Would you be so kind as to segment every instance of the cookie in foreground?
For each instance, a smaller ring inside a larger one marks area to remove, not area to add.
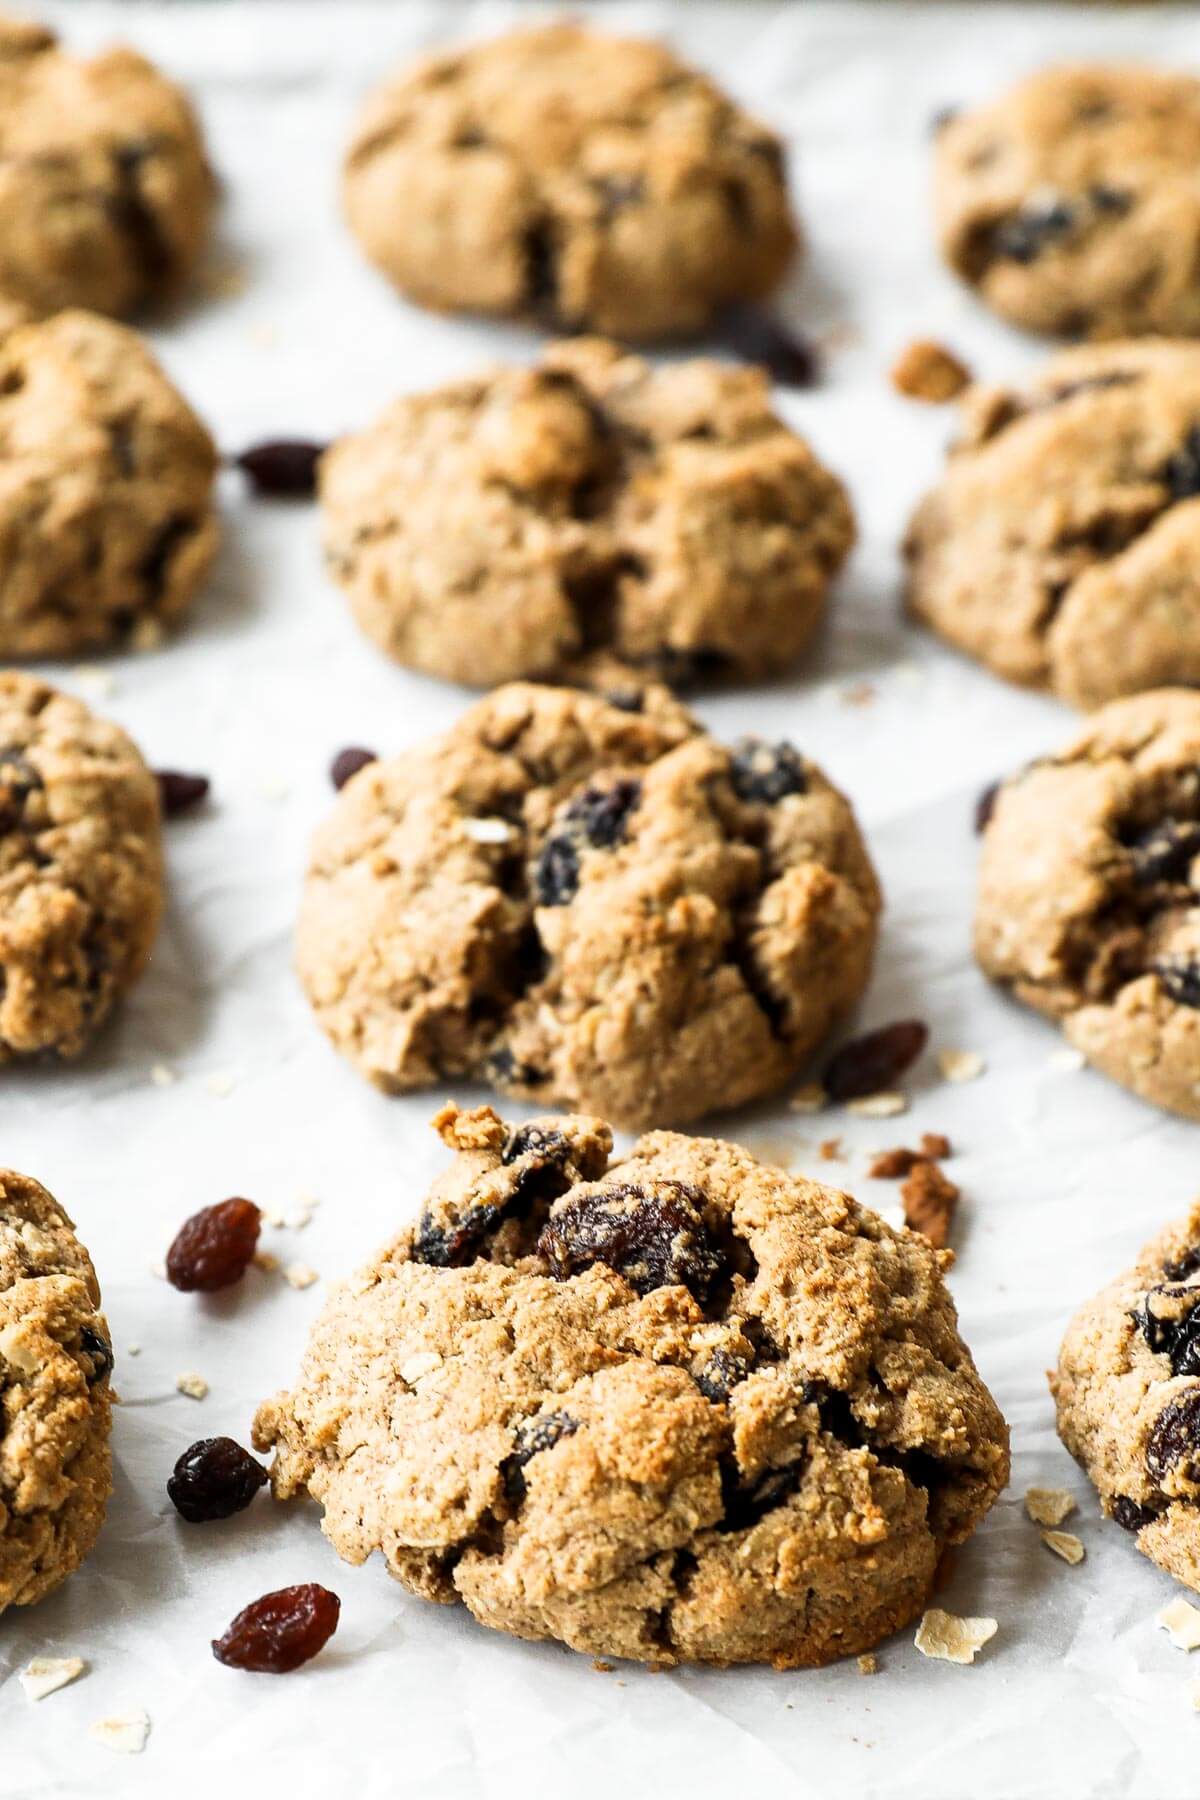
[[[0,1064],[16,1059],[69,1058],[79,1054],[148,963],[165,901],[159,789],[135,745],[119,726],[94,716],[83,703],[28,674],[0,671]]]
[[[1200,1118],[1200,788],[1200,695],[1186,690],[1163,690],[1110,704],[1096,713],[1058,754],[1038,759],[999,788],[983,838],[975,929],[975,954],[985,972],[1024,1002],[1059,1022],[1068,1041],[1099,1069],[1146,1100],[1187,1117]]]
[[[341,440],[321,459],[320,482],[325,558],[363,630],[389,655],[424,672],[478,686],[555,673],[585,648],[603,647],[672,681],[719,674],[745,679],[794,664],[819,622],[829,588],[855,541],[854,515],[842,484],[772,410],[764,372],[700,359],[658,368],[602,339],[554,343],[533,368],[500,367],[394,403],[374,426]]]
[[[1200,1203],[1145,1245],[1132,1265],[1079,1310],[1066,1331],[1052,1383],[1060,1437],[1095,1485],[1105,1514],[1134,1536],[1139,1551],[1192,1589],[1200,1589],[1200,1269]]]
[[[950,1259],[917,1234],[895,1230],[846,1195],[762,1164],[735,1144],[654,1131],[614,1160],[610,1128],[597,1119],[560,1115],[509,1127],[487,1107],[465,1113],[447,1105],[434,1122],[456,1158],[434,1185],[416,1222],[333,1295],[313,1331],[296,1386],[259,1409],[255,1443],[275,1450],[273,1481],[279,1499],[306,1491],[324,1507],[324,1530],[341,1556],[357,1564],[379,1549],[391,1573],[416,1595],[465,1604],[482,1623],[528,1638],[556,1638],[578,1650],[655,1662],[769,1662],[780,1668],[814,1666],[866,1650],[923,1612],[943,1550],[968,1538],[1008,1480],[1008,1431],[963,1342],[942,1273]]]
[[[1156,686],[1200,681],[1200,344],[1149,339],[1062,352],[1022,382],[974,386],[964,398],[961,435],[950,451],[944,477],[915,510],[906,539],[909,609],[945,639],[1007,679],[1048,690],[1081,709]]]
[[[11,1171],[0,1171],[0,1482],[0,1609],[35,1602],[54,1590],[87,1556],[99,1532],[111,1487],[110,1427],[112,1351],[93,1266],[63,1209],[37,1181]]]
[[[563,21],[514,32],[464,48],[438,51],[392,76],[367,100],[346,156],[342,190],[347,217],[366,254],[405,294],[431,308],[503,315],[537,315],[559,329],[592,329],[639,341],[698,333],[724,305],[767,296],[782,280],[798,240],[789,209],[783,149],[779,139],[660,43],[609,36]]]
[[[0,15],[0,136],[4,174],[0,202],[0,292],[44,315],[77,306],[123,318],[174,295],[187,281],[207,240],[216,191],[197,118],[184,94],[145,58],[125,47],[113,47],[88,60],[67,53],[49,29]]]
[[[935,151],[935,209],[939,242],[946,261],[992,309],[1016,325],[1037,331],[1104,338],[1153,333],[1188,335],[1200,333],[1200,203],[1194,171],[1200,151],[1200,82],[1193,75],[1133,65],[1081,65],[1047,68],[1020,82],[995,102],[954,116],[938,132]]]
[[[809,759],[787,743],[718,744],[664,688],[608,672],[602,692],[515,682],[473,705],[441,738],[367,765],[348,780],[314,841],[297,930],[297,968],[319,1022],[341,1052],[382,1089],[399,1093],[471,1076],[538,1103],[595,1109],[625,1125],[676,1124],[768,1094],[785,1085],[863,992],[870,971],[882,898],[850,805]]]

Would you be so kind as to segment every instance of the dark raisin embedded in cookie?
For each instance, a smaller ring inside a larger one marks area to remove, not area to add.
[[[1192,1008],[1200,1008],[1200,961],[1188,955],[1180,954],[1159,958],[1153,966],[1165,992],[1175,1003]]]
[[[1200,855],[1200,821],[1188,820],[1182,821],[1168,817],[1142,830],[1126,842],[1132,862],[1134,879],[1139,885],[1181,880],[1186,876],[1193,860]]]
[[[636,809],[641,799],[642,783],[635,779],[621,779],[608,789],[590,786],[572,801],[566,810],[566,820],[581,831],[589,845],[599,848],[613,848],[625,840],[631,815]]]
[[[1151,1351],[1168,1356],[1173,1375],[1200,1376],[1200,1286],[1172,1284],[1151,1288],[1134,1317]]]
[[[80,1332],[80,1350],[90,1359],[91,1369],[89,1377],[89,1385],[102,1381],[110,1375],[114,1366],[114,1359],[111,1344],[90,1326],[85,1325]]]
[[[695,1376],[696,1383],[706,1398],[718,1404],[727,1403],[733,1390],[748,1374],[749,1366],[744,1359],[723,1349],[717,1349]]]
[[[1173,1398],[1160,1411],[1146,1443],[1146,1467],[1154,1479],[1161,1482],[1169,1477],[1195,1487],[1200,1476],[1197,1464],[1200,1459],[1200,1385],[1196,1385]]]
[[[574,842],[569,837],[557,836],[548,839],[540,851],[534,871],[534,887],[538,904],[548,907],[566,905],[578,891],[580,873],[579,854]]]
[[[722,1534],[748,1530],[761,1521],[766,1514],[786,1500],[798,1488],[803,1472],[803,1460],[777,1469],[770,1469],[752,1481],[745,1483],[732,1457],[721,1463],[723,1517],[717,1528]]]
[[[512,1504],[519,1505],[524,1499],[527,1487],[524,1469],[533,1457],[551,1448],[564,1437],[574,1434],[579,1428],[579,1422],[564,1412],[556,1411],[522,1421],[514,1433],[513,1450],[502,1466],[502,1477],[507,1497]]]
[[[1192,427],[1181,446],[1168,460],[1163,471],[1163,478],[1174,501],[1183,501],[1200,494],[1200,427]]]
[[[1120,1495],[1111,1500],[1110,1515],[1124,1530],[1135,1533],[1154,1520],[1158,1515],[1155,1511],[1132,1500],[1129,1496]]]
[[[775,804],[790,795],[806,793],[808,784],[804,760],[791,744],[783,741],[771,745],[757,738],[747,737],[736,743],[731,757],[730,776],[736,793],[743,801]]]
[[[1002,222],[993,232],[989,245],[993,255],[1021,263],[1031,263],[1050,245],[1060,242],[1074,230],[1078,217],[1076,209],[1061,197],[1048,197],[1025,207]]]
[[[682,1182],[659,1182],[650,1190],[623,1183],[599,1188],[552,1211],[538,1241],[538,1253],[547,1261],[555,1278],[563,1281],[600,1261],[616,1271],[640,1294],[667,1285],[683,1285],[701,1299],[724,1267],[724,1258],[707,1233],[702,1214],[703,1196]]]

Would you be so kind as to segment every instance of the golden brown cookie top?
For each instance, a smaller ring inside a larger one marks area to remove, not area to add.
[[[64,1211],[38,1182],[10,1171],[0,1171],[0,1462],[0,1608],[36,1601],[52,1590],[85,1558],[99,1530],[111,1485],[109,1447],[112,1353],[107,1325],[98,1310],[99,1291],[92,1265]]]
[[[350,222],[369,256],[404,290],[432,307],[503,313],[541,312],[560,326],[594,329],[637,340],[690,334],[702,328],[723,304],[766,295],[781,278],[795,246],[779,139],[736,107],[709,79],[683,64],[662,44],[590,32],[582,26],[559,22],[424,58],[382,85],[367,102],[347,153],[343,191]]]
[[[461,1597],[484,1622],[528,1636],[557,1636],[578,1648],[658,1660],[819,1662],[867,1645],[919,1610],[942,1547],[967,1537],[1007,1479],[1007,1432],[961,1341],[937,1255],[919,1235],[894,1231],[847,1196],[763,1165],[734,1144],[655,1132],[615,1159],[607,1126],[587,1117],[547,1117],[508,1127],[486,1107],[467,1114],[450,1105],[434,1121],[457,1156],[412,1226],[333,1296],[313,1334],[297,1386],[259,1410],[258,1442],[276,1445],[276,1491],[306,1489],[325,1506],[325,1531],[352,1562],[380,1548],[400,1580],[433,1598]]]

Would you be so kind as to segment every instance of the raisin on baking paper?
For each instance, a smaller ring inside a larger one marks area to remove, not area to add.
[[[212,1641],[213,1656],[224,1665],[254,1672],[287,1673],[315,1657],[337,1629],[341,1602],[335,1594],[316,1583],[306,1583],[267,1593],[238,1613],[221,1637]]]
[[[317,465],[328,445],[306,440],[279,440],[262,441],[234,457],[235,465],[247,475],[255,492],[265,497],[280,498],[311,498],[316,492]]]
[[[362,769],[378,759],[377,754],[369,749],[355,746],[344,748],[335,755],[330,766],[330,779],[335,789],[340,791],[352,777]]]
[[[178,1513],[188,1522],[197,1523],[227,1518],[245,1509],[268,1479],[267,1469],[237,1442],[226,1435],[198,1440],[180,1455],[167,1482],[167,1493]]]
[[[158,784],[162,811],[165,817],[174,818],[200,805],[208,796],[210,789],[209,777],[170,770],[159,770],[154,773]]]
[[[235,1197],[202,1209],[186,1220],[167,1251],[166,1270],[169,1283],[181,1291],[215,1292],[239,1281],[256,1252],[261,1225],[261,1210],[248,1199]]]
[[[920,1056],[928,1040],[928,1028],[922,1020],[899,1021],[866,1034],[842,1046],[831,1059],[825,1070],[823,1085],[831,1100],[844,1101],[873,1094],[890,1087]]]
[[[641,1295],[667,1285],[682,1285],[701,1300],[723,1267],[723,1257],[709,1235],[702,1217],[702,1196],[683,1182],[661,1181],[649,1191],[627,1183],[601,1187],[552,1212],[538,1240],[538,1250],[556,1279],[565,1280],[598,1262],[618,1272]]]

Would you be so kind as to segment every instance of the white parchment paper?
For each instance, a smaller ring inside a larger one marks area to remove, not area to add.
[[[611,4],[598,9],[609,26],[663,31],[789,137],[810,252],[785,301],[789,317],[832,343],[824,386],[779,403],[852,486],[863,537],[822,641],[793,680],[700,704],[715,731],[792,735],[852,795],[889,894],[879,965],[862,1023],[923,1015],[938,1045],[982,1051],[988,1073],[969,1087],[940,1084],[931,1055],[912,1080],[913,1110],[904,1120],[799,1119],[781,1103],[720,1126],[895,1213],[896,1187],[865,1180],[867,1152],[932,1128],[950,1133],[964,1198],[953,1283],[965,1333],[1014,1430],[1014,1485],[960,1560],[943,1605],[998,1618],[999,1632],[971,1669],[923,1661],[907,1634],[883,1646],[873,1679],[848,1664],[817,1673],[594,1671],[588,1659],[484,1632],[464,1613],[411,1600],[375,1563],[354,1571],[337,1563],[310,1508],[277,1509],[264,1499],[224,1526],[181,1526],[163,1492],[175,1455],[197,1435],[246,1435],[255,1402],[290,1376],[327,1281],[348,1271],[412,1212],[444,1154],[426,1126],[438,1096],[389,1101],[366,1088],[312,1024],[290,968],[290,933],[310,830],[330,805],[327,761],[346,742],[393,751],[452,721],[468,696],[388,665],[359,635],[320,567],[311,508],[253,503],[228,479],[225,546],[215,580],[184,633],[161,653],[106,663],[114,687],[99,697],[71,670],[50,671],[128,726],[154,764],[209,772],[212,808],[169,827],[171,910],[151,972],[115,1027],[78,1066],[4,1073],[0,1086],[0,1160],[41,1177],[74,1215],[99,1268],[117,1351],[116,1490],[97,1552],[51,1601],[0,1620],[0,1794],[196,1796],[272,1789],[300,1797],[771,1794],[817,1799],[1188,1795],[1200,1787],[1188,1660],[1152,1622],[1175,1590],[1099,1512],[1055,1436],[1044,1376],[1069,1313],[1196,1191],[1198,1128],[1160,1116],[1095,1075],[1055,1066],[1056,1034],[989,991],[968,957],[975,795],[990,778],[1064,738],[1074,721],[1058,704],[1008,688],[899,620],[897,540],[909,507],[936,470],[950,419],[893,395],[885,370],[911,334],[943,336],[982,373],[1015,370],[1042,352],[978,310],[935,261],[926,207],[929,117],[1053,56],[1127,53],[1200,68],[1197,8],[722,4]],[[42,6],[80,48],[127,36],[193,88],[224,180],[223,254],[245,270],[244,292],[196,302],[152,334],[164,361],[228,449],[278,433],[323,437],[367,420],[393,395],[534,347],[531,333],[422,315],[398,300],[359,258],[337,216],[336,166],[358,96],[390,63],[427,42],[490,30],[535,7],[259,0],[147,3]],[[288,1212],[306,1191],[322,1202],[305,1231],[267,1230],[265,1246],[323,1277],[305,1292],[256,1271],[236,1293],[209,1302],[173,1292],[151,1269],[186,1213],[234,1192]],[[283,1680],[220,1668],[207,1647],[237,1609],[267,1589],[306,1578],[331,1584],[344,1599],[342,1628],[319,1662]],[[1044,1550],[1019,1501],[1029,1483],[1073,1486],[1088,1560],[1069,1569]],[[15,1678],[32,1654],[85,1656],[87,1677],[34,1707]],[[144,1755],[119,1758],[87,1735],[92,1720],[140,1707],[153,1721]],[[848,1163],[820,1163],[815,1140],[842,1130]],[[212,1384],[199,1404],[174,1390],[183,1370]]]

